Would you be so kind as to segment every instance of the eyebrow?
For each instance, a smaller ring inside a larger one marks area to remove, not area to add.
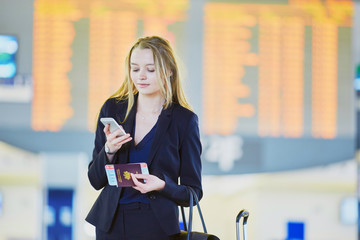
[[[154,66],[156,64],[146,64],[145,66],[151,65]],[[135,63],[131,63],[131,65],[135,65],[137,66],[139,65]]]

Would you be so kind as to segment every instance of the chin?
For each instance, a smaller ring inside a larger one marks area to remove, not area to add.
[[[139,95],[140,94],[148,96],[155,96],[160,95],[160,92],[146,91],[139,91]]]

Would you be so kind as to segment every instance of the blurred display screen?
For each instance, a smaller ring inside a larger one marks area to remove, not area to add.
[[[32,128],[36,131],[93,130],[96,115],[105,99],[119,88],[124,75],[124,60],[130,46],[138,37],[146,35],[159,35],[169,39],[184,63],[186,71],[185,84],[188,95],[200,120],[203,146],[204,172],[209,174],[280,170],[303,167],[348,159],[353,156],[354,145],[353,68],[351,60],[353,2],[349,0],[303,1],[299,0],[277,1],[216,1],[164,0],[146,1],[134,0],[85,1],[77,0],[68,1],[34,0],[33,66],[34,96],[32,104]]]
[[[11,84],[13,83],[13,79],[17,71],[16,56],[16,54],[18,50],[18,41],[16,37],[15,36],[7,35],[0,35],[0,84]]]
[[[354,86],[355,84],[355,89],[358,91],[360,91],[360,63],[356,68],[356,72],[355,81]]]
[[[11,35],[0,35],[0,103],[4,102],[11,103],[27,103],[31,101],[32,95],[32,86],[31,88],[32,80],[30,74],[18,74],[18,69],[17,58],[19,47],[18,37]]]

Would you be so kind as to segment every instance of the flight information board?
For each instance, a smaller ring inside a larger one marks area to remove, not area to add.
[[[348,159],[353,155],[354,139],[353,67],[351,61],[353,3],[349,0],[335,1],[297,0],[279,1],[223,1],[157,0],[153,1],[129,0],[86,1],[82,0],[55,1],[51,0],[34,0],[33,68],[34,90],[31,127],[36,131],[60,131],[69,129],[93,131],[96,115],[103,102],[120,86],[124,75],[124,60],[130,46],[138,37],[146,35],[159,35],[169,39],[188,70],[185,82],[188,89],[195,85],[200,87],[195,91],[191,90],[190,98],[199,116],[204,148],[204,171],[209,174],[280,170]]]

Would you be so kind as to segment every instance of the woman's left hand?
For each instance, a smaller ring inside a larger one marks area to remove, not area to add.
[[[135,185],[133,188],[139,191],[144,194],[145,193],[153,191],[157,191],[162,190],[165,186],[165,182],[156,176],[155,175],[147,174],[131,174],[132,179]],[[145,183],[140,182],[139,179],[141,179],[145,180]]]

